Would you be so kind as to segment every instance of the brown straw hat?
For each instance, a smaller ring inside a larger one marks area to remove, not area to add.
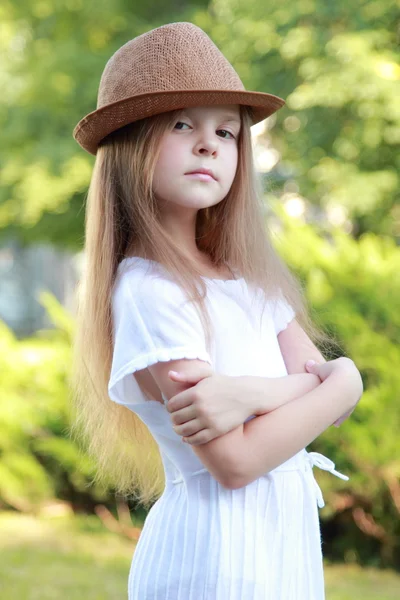
[[[129,41],[117,50],[107,62],[100,81],[96,110],[83,117],[74,129],[73,135],[77,142],[88,152],[95,155],[100,141],[110,133],[132,122],[160,113],[192,106],[227,104],[238,104],[252,107],[253,124],[263,120],[275,112],[286,103],[282,98],[268,93],[246,91],[236,71],[210,38],[201,28],[189,22],[178,22],[160,26]]]

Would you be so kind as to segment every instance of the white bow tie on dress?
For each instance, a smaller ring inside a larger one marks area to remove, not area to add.
[[[335,463],[331,460],[325,456],[317,452],[307,452],[307,459],[311,467],[317,466],[321,469],[325,470],[340,478],[344,480],[349,480],[349,477],[335,470]],[[319,486],[314,477],[312,477],[314,487],[315,487],[316,494],[318,506],[320,508],[324,507],[325,503],[323,497],[322,492]]]
[[[312,472],[312,467],[316,466],[323,470],[325,470],[344,480],[349,480],[349,477],[335,470],[335,463],[325,456],[317,452],[309,452],[305,451],[305,458],[307,462],[311,467],[310,471],[312,484],[315,490],[318,507],[323,508],[325,504],[321,490]],[[208,472],[207,468],[203,468],[190,473],[189,477]],[[184,480],[181,472],[177,477],[171,481],[175,484],[183,482]]]

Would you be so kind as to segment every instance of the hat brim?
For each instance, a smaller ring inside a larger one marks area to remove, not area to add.
[[[90,113],[80,120],[73,132],[73,137],[89,153],[96,155],[99,142],[110,133],[132,122],[161,113],[193,106],[221,104],[237,104],[251,106],[253,115],[252,124],[253,125],[263,120],[285,105],[285,101],[281,98],[272,94],[251,91],[203,90],[190,91],[186,90],[178,91],[153,92],[123,99],[100,108]]]

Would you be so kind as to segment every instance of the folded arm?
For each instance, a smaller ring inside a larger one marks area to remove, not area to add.
[[[278,339],[288,371],[292,371],[293,375],[275,379],[259,377],[236,377],[237,393],[253,402],[252,413],[261,415],[208,442],[192,448],[204,465],[221,484],[231,489],[243,486],[282,463],[316,438],[351,406],[354,398],[354,391],[344,377],[329,377],[323,384],[314,376],[305,372],[304,365],[307,359],[313,358],[319,362],[325,362],[325,360],[294,319],[286,329],[279,334]],[[173,369],[181,371],[188,371],[201,365],[201,361],[181,360],[156,364],[150,369],[161,390],[169,399],[187,387],[168,379],[168,370]],[[280,406],[267,414],[261,398],[270,396],[271,381],[280,385]],[[297,393],[293,386],[294,378],[299,379]],[[296,399],[292,399],[295,392]]]
[[[322,383],[318,387],[299,398],[284,405],[272,412],[261,416],[244,424],[242,433],[236,432],[236,440],[231,439],[232,445],[229,455],[230,459],[230,471],[229,488],[234,489],[246,485],[263,474],[275,468],[290,458],[313,441],[347,410],[355,406],[358,399],[358,385],[355,377],[347,377],[346,370],[334,372]]]

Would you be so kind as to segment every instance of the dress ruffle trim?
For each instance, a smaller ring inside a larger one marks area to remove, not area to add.
[[[108,392],[111,399],[116,402],[121,403],[121,402],[114,390],[116,385],[125,377],[139,370],[141,370],[158,362],[167,362],[172,360],[185,359],[198,359],[212,364],[212,361],[208,353],[204,351],[199,351],[193,348],[181,347],[175,347],[177,348],[160,349],[144,355],[135,358],[124,365],[114,374],[110,378],[108,386]]]

